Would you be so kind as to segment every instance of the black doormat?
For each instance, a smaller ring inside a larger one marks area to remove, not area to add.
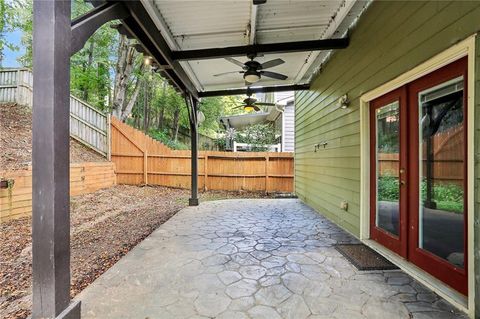
[[[393,264],[372,249],[362,244],[339,244],[334,247],[359,270],[363,271],[372,270],[389,270],[398,269],[398,267]]]

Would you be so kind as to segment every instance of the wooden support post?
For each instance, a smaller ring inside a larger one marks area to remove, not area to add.
[[[205,153],[204,158],[204,191],[207,191],[208,189],[207,183],[208,179],[208,155],[209,154]]]
[[[265,158],[265,191],[268,195],[269,185],[269,173],[268,169],[269,165],[269,156],[268,154]]]
[[[191,137],[191,197],[189,200],[189,206],[199,206],[198,193],[198,127],[197,118],[198,102],[190,93],[187,97],[187,106],[190,109],[189,114],[190,127]]]
[[[144,164],[143,166],[144,180],[144,184],[147,185],[148,183],[148,154],[146,148],[143,153]]]
[[[33,63],[34,67],[33,82],[33,90],[32,187],[32,249],[33,297],[32,318],[64,318],[75,319],[80,318],[80,302],[70,303],[70,234],[69,139],[70,54],[71,32],[71,1],[48,1],[33,1]]]

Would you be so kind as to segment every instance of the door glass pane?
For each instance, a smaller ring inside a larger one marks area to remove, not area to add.
[[[399,202],[400,198],[399,177],[399,163],[400,137],[399,133],[400,127],[399,102],[395,102],[376,109],[376,152],[377,156],[376,161],[377,189],[376,226],[384,230],[393,235],[398,236],[399,232]]]
[[[459,267],[464,268],[464,144],[463,77],[461,77],[419,93],[419,130],[420,178],[419,183],[420,189],[419,234],[419,247],[424,249],[442,258]]]

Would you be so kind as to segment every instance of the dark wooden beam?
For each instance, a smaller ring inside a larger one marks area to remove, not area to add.
[[[272,86],[268,87],[259,87],[239,89],[222,90],[214,91],[209,91],[199,92],[199,97],[207,97],[224,96],[239,95],[243,95],[257,93],[283,92],[288,91],[309,90],[310,86],[309,84],[299,84],[295,85]]]
[[[70,67],[71,39],[71,1],[33,1],[33,62],[34,66],[33,79],[33,119],[32,164],[33,168],[32,179],[32,249],[33,297],[32,318],[80,319],[80,301],[70,303],[70,236],[69,131]]]
[[[107,22],[117,19],[123,19],[131,15],[122,2],[106,2],[101,4],[100,4],[88,12],[72,21],[71,25],[72,31],[71,51],[71,55],[82,49],[85,43],[96,30]]]
[[[345,38],[331,39],[280,43],[264,44],[256,44],[252,45],[231,47],[202,49],[179,51],[172,51],[172,58],[175,60],[197,60],[219,58],[237,56],[246,56],[250,54],[267,54],[278,53],[299,52],[325,50],[338,49],[342,49],[348,47],[349,43],[349,37]]]
[[[175,61],[172,57],[172,52],[163,36],[143,6],[140,1],[125,1],[124,3],[132,15],[122,20],[123,24],[128,31],[137,38],[150,56],[160,65],[168,65],[171,69],[165,69],[163,72],[171,83],[187,94],[191,94],[195,99],[199,98],[196,88],[178,61]]]
[[[194,99],[191,95],[186,95],[186,101],[187,107],[189,111],[190,133],[191,137],[191,196],[189,199],[189,206],[199,206],[198,191],[198,117],[197,119],[198,111],[198,100]]]

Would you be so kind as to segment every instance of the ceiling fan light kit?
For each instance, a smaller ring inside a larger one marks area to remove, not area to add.
[[[279,73],[268,71],[264,71],[265,69],[272,68],[285,63],[285,61],[279,58],[268,61],[261,64],[253,59],[257,56],[254,54],[249,54],[248,57],[250,60],[244,63],[237,60],[229,57],[225,57],[224,59],[242,68],[242,71],[233,71],[216,74],[213,76],[221,76],[229,74],[237,73],[242,74],[247,86],[250,84],[260,81],[263,76],[279,80],[286,80],[288,77],[285,75]]]
[[[258,72],[251,70],[247,70],[244,74],[244,76],[243,76],[246,82],[251,83],[255,83],[259,81],[260,79],[260,75]]]
[[[243,108],[245,111],[250,112],[255,111],[257,112],[261,110],[259,106],[276,106],[276,104],[274,103],[257,102],[257,100],[256,99],[251,97],[251,94],[247,94],[247,98],[243,100],[243,104],[237,106],[234,108]]]
[[[254,106],[250,105],[245,105],[244,108],[245,111],[250,112],[254,111],[255,110]]]

